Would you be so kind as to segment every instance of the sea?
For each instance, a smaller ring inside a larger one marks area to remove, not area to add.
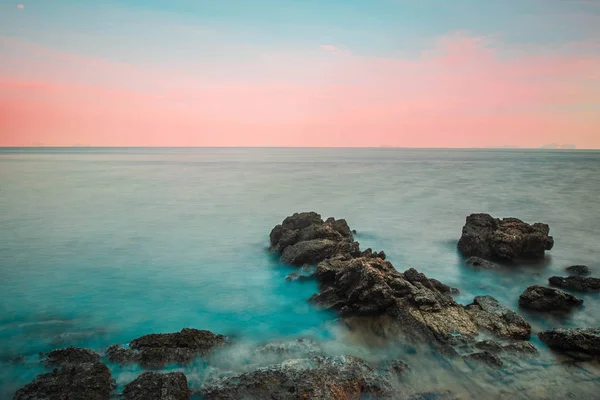
[[[537,337],[538,331],[554,327],[600,327],[600,294],[576,294],[584,300],[584,307],[562,317],[534,314],[518,308],[518,296],[531,284],[546,284],[551,275],[565,275],[564,267],[584,263],[600,277],[600,152],[578,150],[446,149],[214,148],[0,148],[0,399],[11,399],[16,390],[47,370],[40,364],[40,353],[72,345],[102,351],[111,344],[125,344],[144,334],[174,332],[189,326],[235,337],[235,345],[212,358],[184,367],[168,367],[185,372],[194,391],[210,378],[242,372],[274,361],[256,358],[250,349],[260,343],[310,338],[332,353],[357,355],[371,361],[394,351],[349,333],[333,314],[314,309],[306,300],[318,290],[315,282],[290,282],[284,278],[295,269],[280,263],[268,250],[270,230],[293,212],[316,211],[324,217],[346,218],[363,249],[383,250],[398,271],[414,268],[460,290],[457,301],[468,305],[477,295],[491,295],[526,318],[533,327],[532,341],[541,356],[492,371],[460,365],[449,365],[433,356],[413,350],[394,352],[411,367],[398,390],[398,399],[414,393],[451,393],[459,399],[594,398],[600,391],[600,364],[591,362],[577,364],[548,350]],[[455,247],[467,214],[483,213],[549,224],[555,245],[542,262],[498,270],[476,270],[465,264]],[[141,372],[138,366],[110,366],[120,390]]]

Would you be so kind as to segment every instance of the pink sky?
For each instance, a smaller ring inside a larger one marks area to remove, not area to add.
[[[579,148],[600,148],[600,57],[595,43],[571,43],[562,51],[497,51],[493,39],[457,32],[441,37],[416,57],[380,58],[358,54],[347,48],[325,43],[310,48],[259,54],[236,61],[210,60],[175,63],[126,63],[80,56],[13,37],[0,37],[0,146],[71,145],[106,146],[313,146],[488,147],[510,145],[521,147],[537,147],[550,143],[574,143]]]

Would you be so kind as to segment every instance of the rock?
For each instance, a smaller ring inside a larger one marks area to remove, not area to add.
[[[541,340],[552,349],[558,351],[565,353],[574,357],[586,359],[591,358],[596,359],[600,359],[600,328],[578,328],[560,329],[557,328],[541,332],[538,335]]]
[[[73,346],[67,348],[54,350],[45,355],[44,363],[47,367],[52,366],[61,366],[67,364],[95,363],[100,361],[100,355],[89,349],[71,347]]]
[[[292,341],[272,342],[260,346],[255,350],[259,353],[286,354],[284,355],[297,354],[315,354],[321,352],[321,346],[316,342],[310,339],[304,338],[300,338]]]
[[[457,400],[459,399],[453,392],[449,391],[444,391],[442,392],[422,392],[413,394],[408,397],[408,400]]]
[[[488,351],[482,351],[465,356],[464,359],[468,361],[480,363],[484,363],[494,367],[501,367],[503,364],[499,357],[495,355]]]
[[[462,230],[462,235],[458,243],[458,249],[465,257],[476,256],[486,259],[513,260],[518,258],[533,259],[543,258],[546,250],[551,250],[554,244],[554,240],[549,234],[549,228],[547,224],[537,223],[530,225],[516,218],[497,219],[487,214],[471,214],[466,219],[466,223]]]
[[[575,291],[584,292],[593,292],[600,291],[600,278],[589,277],[575,276],[564,277],[552,276],[549,280],[550,285],[558,287]]]
[[[466,306],[466,311],[473,318],[478,327],[493,333],[499,337],[509,339],[529,339],[531,332],[531,326],[517,313],[499,304],[497,300],[490,296],[478,296],[474,298],[473,303]]]
[[[390,373],[393,375],[397,375],[401,374],[406,371],[408,367],[406,363],[400,360],[396,359],[390,360],[385,360],[381,362],[379,366],[379,370],[385,373]]]
[[[380,398],[390,393],[391,388],[388,380],[381,376],[365,362],[357,358],[348,356],[340,357],[315,357],[308,359],[289,360],[284,363],[258,369],[254,371],[230,377],[222,378],[207,383],[200,392],[200,396],[208,400],[267,399],[289,400],[308,399],[331,400],[340,399],[357,400],[370,395]]]
[[[565,269],[570,275],[585,276],[590,274],[590,270],[587,266],[583,265],[572,265],[574,266],[570,266]]]
[[[226,338],[222,335],[215,334],[209,331],[185,328],[181,332],[162,334],[149,334],[133,340],[129,345],[130,349],[123,349],[114,345],[107,349],[107,353],[109,360],[122,364],[138,362],[145,368],[160,368],[170,363],[178,363],[183,364],[191,362],[196,356],[205,355],[214,349],[225,344]]]
[[[524,341],[520,341],[512,343],[502,346],[503,350],[508,353],[525,354],[537,354],[538,352],[536,348],[529,342]]]
[[[55,369],[51,372],[39,375],[30,383],[17,391],[12,400],[39,400],[43,399],[50,400],[106,400],[110,399],[111,393],[116,386],[114,379],[112,379],[110,371],[104,364],[96,362],[97,363],[65,364],[60,368]]]
[[[500,353],[503,351],[503,347],[497,342],[493,340],[486,340],[475,343],[475,346],[477,349],[487,351],[491,353]]]
[[[536,285],[528,287],[519,298],[519,305],[524,308],[539,311],[568,311],[583,304],[583,300],[558,289]]]
[[[482,269],[496,269],[500,267],[499,265],[476,256],[470,256],[465,262],[466,264]]]
[[[126,386],[123,392],[123,396],[124,400],[186,400],[190,399],[191,395],[186,376],[180,372],[164,373],[148,372],[144,372],[133,381]]]
[[[338,241],[329,239],[312,239],[314,240],[302,241],[286,247],[281,256],[281,261],[288,264],[299,266],[305,264],[315,264],[320,262],[337,254],[352,254],[358,252],[358,243],[347,240]]]

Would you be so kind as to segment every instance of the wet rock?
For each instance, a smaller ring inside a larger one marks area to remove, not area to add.
[[[489,331],[502,338],[511,339],[529,339],[531,332],[531,326],[517,313],[503,306],[494,298],[490,296],[476,296],[472,304],[466,306],[467,313],[471,316],[479,328]]]
[[[491,353],[500,353],[503,351],[503,347],[497,342],[493,340],[486,340],[475,343],[475,346],[477,349],[490,352]]]
[[[519,258],[539,259],[544,257],[545,251],[552,249],[554,242],[553,238],[549,235],[549,228],[547,224],[537,223],[530,225],[516,218],[508,218],[500,219],[494,218],[488,214],[471,214],[466,218],[466,222],[462,230],[462,235],[457,246],[459,250],[465,257],[476,256],[486,259],[513,260]]]
[[[44,359],[43,361],[46,366],[59,366],[67,364],[96,363],[100,361],[100,355],[89,349],[72,347],[73,346],[67,348],[54,350],[44,355]]]
[[[380,375],[371,367],[363,361],[357,358],[348,356],[340,357],[315,357],[308,359],[289,360],[281,364],[263,368],[236,376],[218,379],[207,383],[198,394],[207,400],[270,399],[287,400],[310,399],[330,400],[339,399],[359,399],[369,395],[379,398],[389,394],[391,389],[389,381]]]
[[[413,394],[408,397],[408,400],[457,400],[459,399],[455,394],[450,391],[444,391],[442,392],[422,392]]]
[[[474,256],[472,256],[465,260],[465,263],[474,267],[481,269],[496,269],[500,267],[498,264],[491,262],[480,257]]]
[[[525,341],[520,341],[512,343],[502,346],[503,351],[508,353],[519,354],[537,354],[538,352],[534,345],[529,342]]]
[[[558,289],[536,285],[528,287],[519,298],[519,305],[524,308],[539,311],[560,311],[565,312],[570,310],[583,304],[583,300],[576,297],[563,291]]]
[[[161,334],[149,334],[133,340],[129,345],[130,349],[123,349],[114,345],[107,349],[107,353],[109,360],[122,364],[138,362],[145,368],[160,368],[170,363],[176,363],[183,364],[191,362],[194,358],[201,355],[205,355],[214,349],[225,344],[226,338],[222,335],[215,334],[209,331],[185,328],[181,332]]]
[[[562,277],[554,276],[549,279],[549,284],[553,286],[580,292],[593,292],[600,291],[600,278],[588,277],[576,276]]]
[[[84,363],[80,364],[65,364],[63,367],[55,369],[49,373],[38,375],[35,380],[17,391],[12,400],[38,400],[42,399],[51,400],[108,400],[116,385],[110,374],[110,370],[103,363]]]
[[[574,275],[579,276],[585,276],[590,274],[590,270],[587,266],[583,265],[572,265],[574,266],[570,266],[565,269],[572,277]]]
[[[587,359],[589,358],[600,359],[600,328],[571,328],[569,329],[553,329],[541,332],[538,335],[544,343],[554,350],[562,352],[577,358]]]
[[[191,395],[186,376],[180,372],[164,373],[144,372],[133,381],[126,386],[123,392],[123,400],[186,400],[190,399]]]
[[[496,367],[501,367],[503,364],[499,357],[492,353],[488,351],[482,351],[465,356],[464,359],[467,361],[479,363],[484,363],[491,366]]]
[[[337,254],[352,254],[358,252],[358,243],[347,240],[338,241],[329,239],[312,239],[314,240],[302,241],[285,248],[281,255],[281,261],[285,263],[298,266],[305,264],[315,264],[320,262]]]

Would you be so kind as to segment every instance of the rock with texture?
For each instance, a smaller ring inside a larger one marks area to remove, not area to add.
[[[491,262],[480,257],[474,256],[472,256],[465,260],[465,263],[479,269],[496,269],[500,267],[498,264]]]
[[[458,243],[458,250],[466,257],[475,256],[486,259],[512,260],[521,258],[528,259],[539,259],[544,257],[545,251],[551,250],[554,244],[554,240],[549,234],[549,228],[547,224],[537,223],[530,225],[516,218],[508,218],[500,219],[494,218],[488,214],[471,214],[466,218],[466,222],[462,230],[462,235]]]
[[[531,326],[517,313],[503,306],[494,298],[490,296],[476,296],[472,304],[466,306],[467,313],[471,316],[477,325],[479,327],[493,333],[499,337],[509,339],[529,339],[531,332]]]
[[[552,276],[549,280],[550,285],[557,287],[574,291],[583,292],[595,292],[600,291],[600,278],[577,276],[571,276],[564,278],[565,277]]]
[[[493,367],[501,367],[503,364],[502,360],[496,355],[488,351],[482,351],[465,356],[464,358],[466,361],[486,364]]]
[[[565,269],[572,277],[574,275],[579,276],[585,276],[590,274],[590,270],[587,266],[583,265],[572,265],[574,266],[570,266]]]
[[[123,400],[186,400],[190,399],[191,395],[186,376],[180,372],[165,373],[145,372],[140,375],[126,386],[123,392]]]
[[[540,339],[547,345],[554,350],[566,353],[577,358],[585,358],[600,359],[600,328],[572,328],[568,329],[553,329],[541,332],[539,334]]]
[[[551,312],[554,311],[565,312],[570,310],[583,304],[583,300],[576,297],[563,291],[558,289],[535,285],[527,288],[519,297],[519,304],[521,307],[537,311]]]
[[[95,363],[100,361],[100,355],[89,349],[71,347],[73,346],[67,348],[54,350],[44,355],[44,359],[43,361],[46,366],[62,366],[68,364]]]

